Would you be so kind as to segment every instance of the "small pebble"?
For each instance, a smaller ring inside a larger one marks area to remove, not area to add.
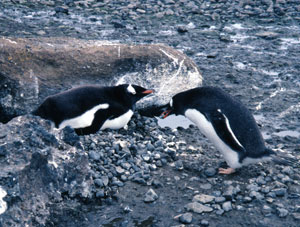
[[[190,224],[192,221],[193,216],[192,213],[188,213],[190,212],[182,214],[179,218],[179,221],[184,224]]]

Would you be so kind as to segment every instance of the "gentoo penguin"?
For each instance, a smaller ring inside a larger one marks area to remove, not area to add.
[[[82,135],[96,133],[99,129],[102,130],[107,128],[114,129],[119,129],[126,126],[133,114],[135,103],[146,95],[150,94],[154,91],[136,85],[126,84],[110,87],[92,86],[84,86],[75,88],[47,97],[43,103],[33,112],[33,114],[52,121],[54,122],[57,128],[61,129],[67,126],[74,128],[77,134]]]
[[[176,94],[170,101],[162,115],[165,119],[169,114],[184,115],[198,126],[202,134],[204,134],[215,146],[222,154],[225,160],[230,168],[225,169],[220,167],[219,171],[220,174],[232,174],[236,169],[248,164],[254,163],[265,160],[271,160],[272,156],[276,154],[273,150],[266,148],[264,141],[254,118],[248,109],[239,101],[223,91],[219,88],[206,86],[208,87],[199,87]]]

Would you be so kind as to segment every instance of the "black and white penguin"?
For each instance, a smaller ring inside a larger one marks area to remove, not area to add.
[[[193,123],[197,125],[200,130],[215,146],[222,154],[225,160],[230,168],[225,169],[220,167],[219,172],[221,174],[232,174],[236,169],[249,164],[271,159],[276,154],[273,150],[266,148],[264,140],[254,118],[248,109],[238,100],[232,97],[219,88],[209,86],[196,88],[179,93],[174,96],[167,105],[166,109],[161,117],[166,118],[169,114],[183,115],[190,119]]]
[[[96,133],[99,129],[102,130],[107,128],[114,129],[119,129],[125,127],[131,118],[133,114],[135,103],[147,95],[152,93],[153,91],[136,85],[126,84],[110,87],[92,86],[84,86],[75,88],[47,97],[43,103],[33,112],[33,114],[52,121],[54,122],[57,128],[61,129],[67,126],[74,128],[77,134],[82,135]]]

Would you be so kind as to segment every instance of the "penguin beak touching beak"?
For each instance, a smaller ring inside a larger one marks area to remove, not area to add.
[[[150,94],[154,92],[154,90],[146,90],[141,93],[146,95]]]
[[[172,111],[173,110],[169,109],[165,111],[161,114],[160,118],[164,119],[169,116]]]

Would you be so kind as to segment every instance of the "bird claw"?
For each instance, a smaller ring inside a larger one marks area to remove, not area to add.
[[[224,174],[228,175],[234,173],[235,171],[235,169],[233,168],[226,168],[228,169],[223,168],[219,168],[219,174]]]

